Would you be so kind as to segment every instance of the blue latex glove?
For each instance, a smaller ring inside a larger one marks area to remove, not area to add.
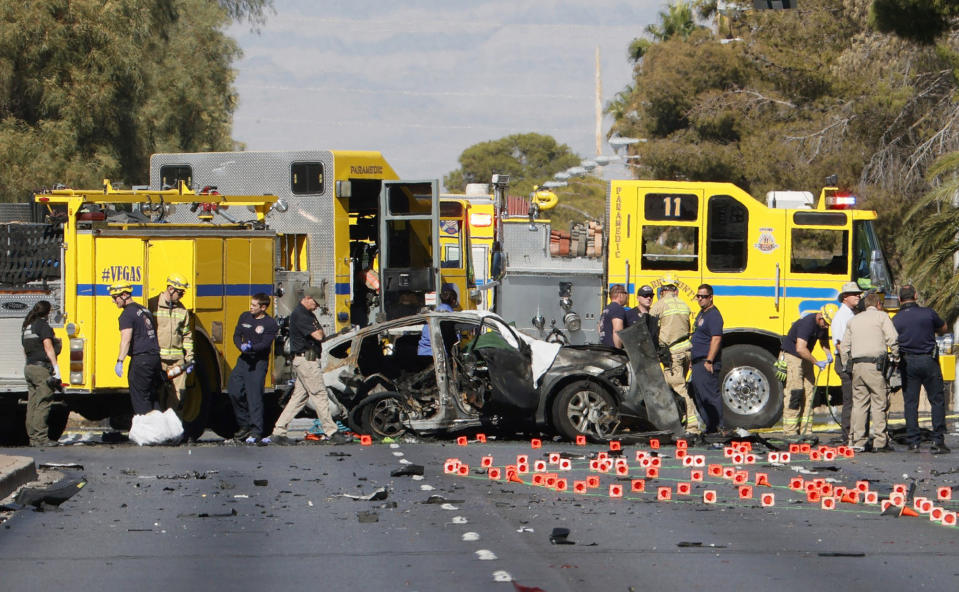
[[[191,363],[191,364],[187,366],[184,370],[185,373],[188,374],[192,373],[192,372],[194,369],[194,364]]]
[[[243,352],[247,352],[251,350],[253,345],[249,342],[245,342],[241,344],[240,349]]]
[[[123,362],[119,360],[116,364],[115,369],[115,373],[118,377],[122,377],[123,375]]]
[[[824,370],[828,364],[828,362],[824,361],[816,361],[815,364],[820,370]]]
[[[833,355],[830,351],[826,351],[826,362],[831,364],[834,360]]]

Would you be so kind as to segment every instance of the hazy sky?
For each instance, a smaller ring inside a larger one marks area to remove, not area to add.
[[[236,64],[239,106],[235,114],[233,138],[245,143],[248,150],[315,149],[379,149],[402,178],[440,178],[457,167],[462,150],[476,143],[516,133],[536,132],[550,135],[584,157],[595,156],[595,47],[600,47],[603,101],[609,100],[631,81],[631,68],[625,56],[628,45],[663,10],[664,0],[478,0],[275,0],[276,11],[256,35],[245,25],[230,29],[245,53]]]

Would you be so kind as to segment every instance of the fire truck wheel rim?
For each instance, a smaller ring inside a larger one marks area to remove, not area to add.
[[[765,375],[757,368],[750,366],[739,366],[730,371],[726,376],[722,385],[722,394],[727,407],[738,414],[743,415],[753,415],[764,409],[769,401],[771,391],[769,383]]]

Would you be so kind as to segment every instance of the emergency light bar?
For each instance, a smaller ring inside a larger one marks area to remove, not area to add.
[[[830,195],[826,196],[826,205],[827,209],[850,209],[856,205],[856,196],[848,193],[842,193],[838,192]]]

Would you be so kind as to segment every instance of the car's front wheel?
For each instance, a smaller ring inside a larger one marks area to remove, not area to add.
[[[563,388],[555,397],[552,408],[553,424],[560,435],[573,441],[579,434],[594,440],[605,439],[613,435],[620,423],[616,404],[612,396],[599,384],[582,379]]]

